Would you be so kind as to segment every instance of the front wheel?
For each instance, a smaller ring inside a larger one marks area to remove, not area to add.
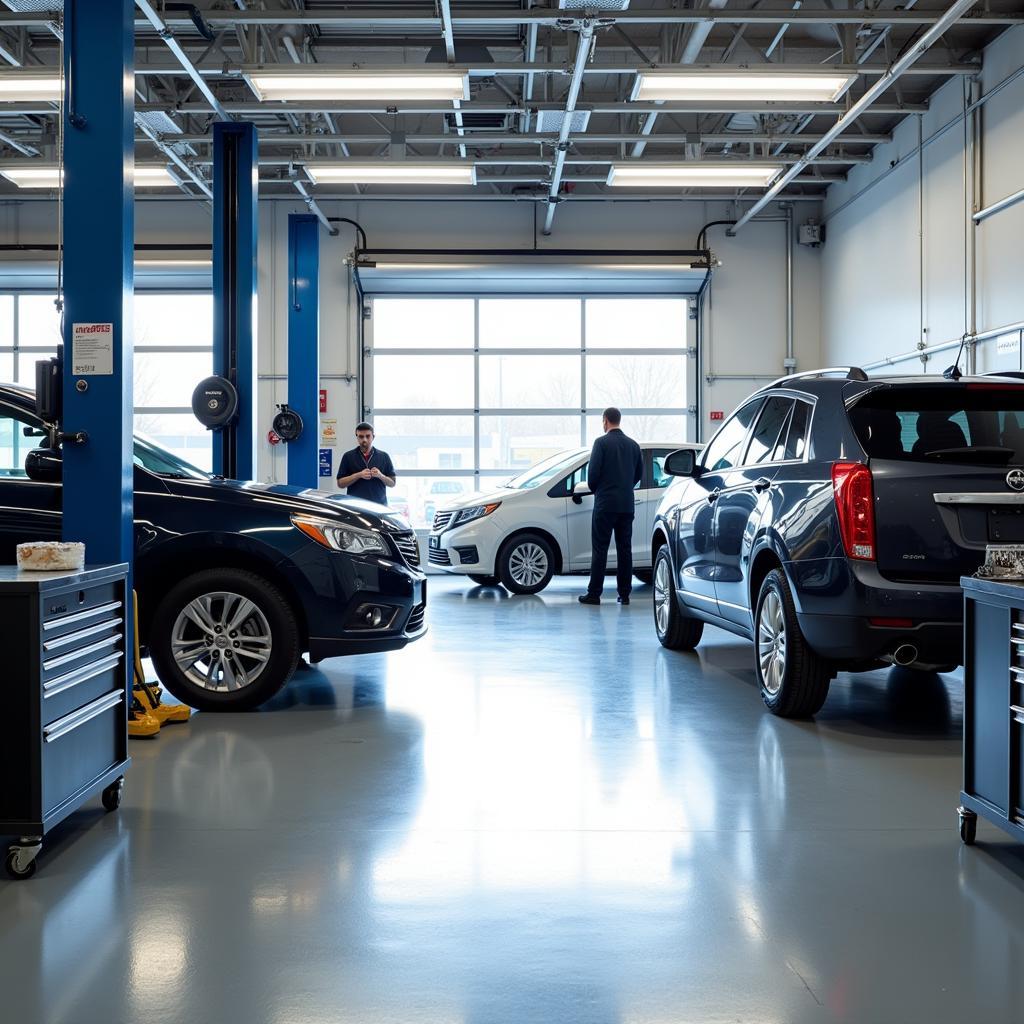
[[[150,629],[149,644],[153,663],[162,682],[177,699],[203,711],[239,711],[253,709],[274,696],[294,673],[299,657],[299,633],[294,613],[284,596],[267,580],[251,572],[230,568],[205,570],[189,576],[172,588],[157,607]]]
[[[546,588],[554,573],[554,555],[549,543],[538,534],[528,533],[516,537],[504,546],[498,560],[499,575],[502,583],[511,593],[522,595],[534,594]]]
[[[653,580],[654,584],[654,618],[657,637],[664,647],[674,650],[693,650],[701,639],[704,626],[703,621],[685,616],[680,608],[672,577],[671,559],[667,547],[661,547],[656,558]]]
[[[831,676],[829,665],[811,649],[803,635],[796,617],[795,605],[785,576],[780,568],[770,571],[761,586],[754,617],[756,653],[755,667],[764,703],[772,713],[782,717],[793,718],[813,716],[823,705],[828,693]]]

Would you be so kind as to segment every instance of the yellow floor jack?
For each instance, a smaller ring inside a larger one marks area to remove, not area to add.
[[[192,710],[184,704],[167,704],[162,701],[162,689],[158,686],[147,682],[143,669],[139,645],[137,599],[133,600],[135,629],[134,634],[134,668],[132,702],[128,725],[128,737],[151,737],[157,735],[164,724],[170,722],[184,722],[189,720]]]

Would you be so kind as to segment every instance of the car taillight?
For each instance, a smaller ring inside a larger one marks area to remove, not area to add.
[[[875,560],[876,546],[875,514],[872,475],[870,469],[863,463],[836,462],[832,467],[832,477],[836,507],[842,541],[848,557],[863,560]]]

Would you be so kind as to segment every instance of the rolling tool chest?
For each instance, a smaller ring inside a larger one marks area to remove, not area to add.
[[[963,577],[965,645],[963,772],[964,778],[959,814],[961,839],[968,844],[974,843],[978,814],[1024,842],[1024,584]]]
[[[126,617],[127,565],[121,564],[67,572],[23,572],[12,566],[0,566],[0,634],[3,668],[0,678],[0,766],[4,785],[0,789],[0,834],[17,837],[5,860],[6,871],[13,878],[31,877],[44,835],[98,792],[107,811],[119,806],[127,757],[127,718],[130,696]]]

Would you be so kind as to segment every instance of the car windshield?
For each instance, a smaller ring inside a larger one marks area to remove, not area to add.
[[[972,382],[960,385],[899,386],[870,392],[853,407],[850,414],[855,431],[869,458],[947,462],[989,465],[1024,465],[1024,386]]]
[[[570,453],[563,452],[549,458],[537,464],[518,476],[512,478],[504,486],[511,489],[534,489],[552,481],[571,470],[582,455],[578,450]]]
[[[190,464],[144,435],[136,433],[134,441],[134,464],[158,476],[182,479],[210,480],[211,475]]]

